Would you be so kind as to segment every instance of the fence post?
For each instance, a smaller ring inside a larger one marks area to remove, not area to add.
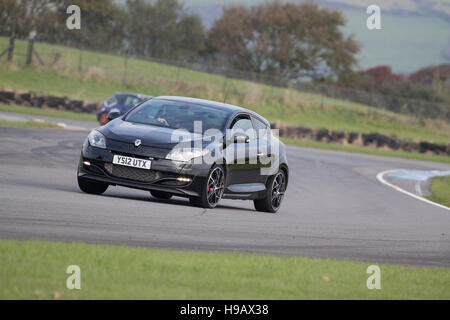
[[[124,67],[123,82],[126,87],[127,84],[127,67],[128,61],[127,56],[127,52],[125,52],[124,61]]]
[[[34,48],[34,39],[29,39],[28,44],[27,54],[26,61],[26,65],[31,65],[32,61],[32,59]]]
[[[178,85],[179,77],[180,76],[181,62],[179,62],[177,63],[176,76],[176,85]]]
[[[16,35],[12,34],[9,39],[9,48],[7,60],[10,62],[13,60],[14,50],[15,36]]]
[[[82,73],[82,50],[80,47],[79,51],[80,51],[79,55],[78,68],[79,73]]]
[[[225,79],[222,91],[223,91],[224,98],[223,103],[226,103],[227,93],[228,82],[228,78],[225,74]]]

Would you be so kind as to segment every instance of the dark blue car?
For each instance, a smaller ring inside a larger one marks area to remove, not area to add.
[[[97,113],[97,119],[101,125],[108,123],[107,116],[110,111],[118,111],[122,115],[128,111],[134,106],[138,103],[151,98],[151,96],[141,94],[129,93],[115,93],[115,95],[109,98],[102,103],[98,112]]]

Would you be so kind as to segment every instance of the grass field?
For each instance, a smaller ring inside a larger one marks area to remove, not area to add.
[[[17,53],[15,63],[11,65],[0,63],[0,83],[3,88],[19,89],[98,102],[110,96],[116,91],[129,91],[145,93],[151,95],[179,95],[223,101],[243,106],[256,111],[272,121],[278,121],[291,125],[368,133],[376,132],[387,135],[415,141],[424,140],[437,143],[448,143],[450,139],[450,125],[444,121],[418,119],[346,101],[323,97],[313,94],[237,80],[148,61],[128,59],[126,75],[124,71],[125,59],[116,56],[76,50],[71,48],[37,43],[36,49],[42,57],[47,66],[23,67],[27,43],[23,41],[17,41]],[[7,39],[0,36],[0,48],[7,47]],[[56,56],[60,57],[53,66],[49,66]]]
[[[50,109],[43,109],[32,107],[21,106],[11,105],[0,105],[0,112],[12,112],[22,114],[27,114],[39,116],[53,117],[56,118],[67,119],[96,122],[96,117],[94,114],[80,113]]]
[[[43,121],[13,121],[1,120],[0,118],[0,126],[22,127],[27,128],[60,128],[62,127],[54,123]]]
[[[369,276],[366,272],[369,263],[293,257],[280,257],[244,254],[161,250],[75,243],[71,244],[37,241],[0,240],[0,299],[183,299],[450,299],[448,284],[450,280],[450,269],[440,268],[418,268],[379,264],[381,272],[381,290],[367,290],[366,281]],[[66,289],[67,269],[68,265],[78,265],[81,270],[81,290],[70,290]]]
[[[450,176],[445,176],[441,177],[436,177],[431,180],[431,184],[430,189],[432,195],[427,198],[430,199],[430,200],[444,205],[448,207],[450,207]]]

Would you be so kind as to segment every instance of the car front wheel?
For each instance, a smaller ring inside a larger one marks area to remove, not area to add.
[[[254,200],[254,205],[256,210],[265,212],[276,213],[280,207],[286,190],[286,176],[283,170],[280,169],[277,174],[270,177],[267,182],[266,191],[266,198]]]
[[[222,197],[224,189],[225,183],[225,172],[222,166],[218,165],[214,165],[211,169],[206,180],[205,184],[202,189],[201,196],[199,197],[190,198],[190,202],[192,205],[204,208],[213,208],[217,206]]]
[[[100,194],[104,193],[107,189],[109,184],[105,184],[85,179],[78,177],[78,183],[79,187],[83,192],[91,194]]]

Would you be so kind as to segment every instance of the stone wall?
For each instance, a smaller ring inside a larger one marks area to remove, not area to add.
[[[368,133],[348,132],[336,131],[325,129],[315,129],[304,127],[293,127],[275,123],[271,123],[272,128],[279,129],[279,133],[281,137],[286,137],[296,139],[309,140],[346,145],[361,146],[370,147],[388,150],[399,150],[407,152],[416,152],[440,155],[445,155],[450,156],[450,144],[446,145],[442,144],[436,144],[424,141],[418,143],[391,137],[376,133]]]

